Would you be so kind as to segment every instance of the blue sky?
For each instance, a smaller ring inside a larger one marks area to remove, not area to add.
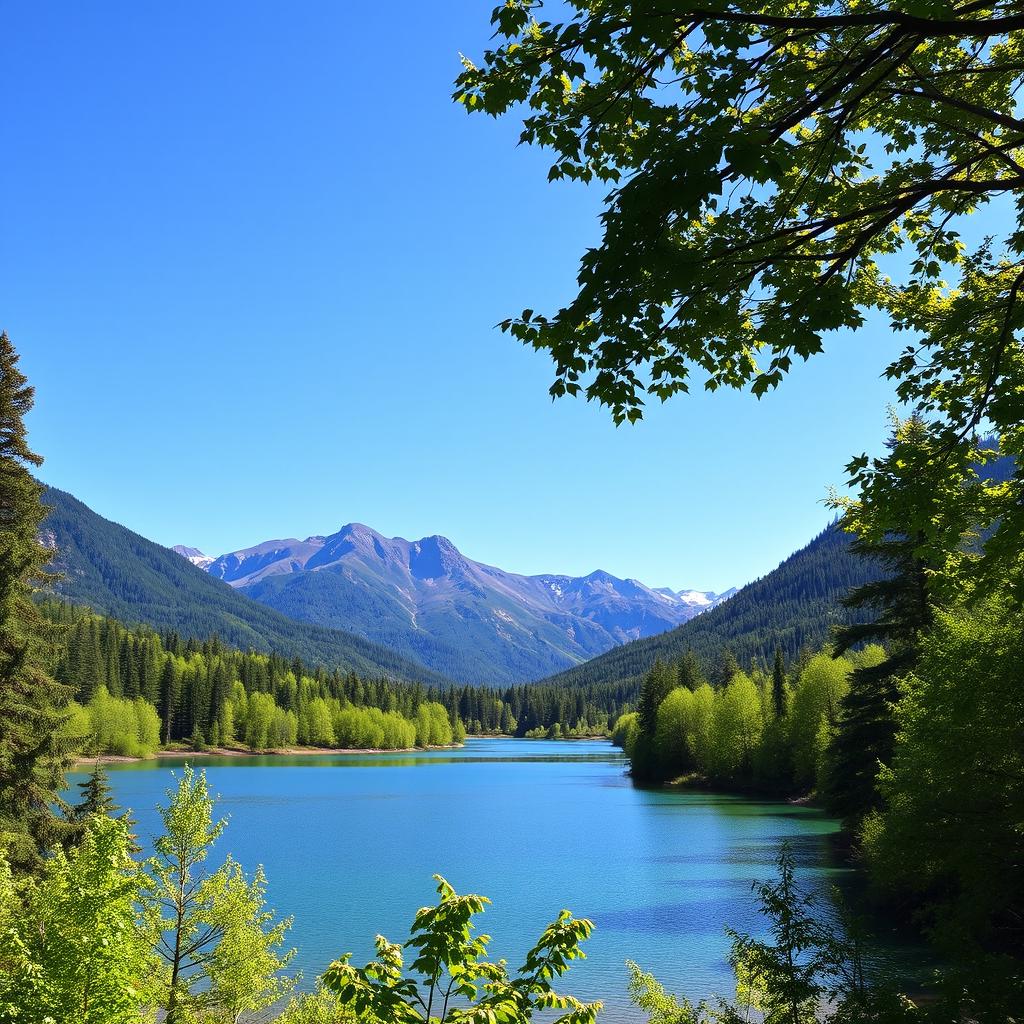
[[[161,544],[189,543],[215,554],[273,537],[329,532],[352,520],[409,538],[443,532],[471,557],[515,571],[585,573],[598,567],[654,585],[719,590],[763,574],[811,537],[829,518],[821,500],[851,454],[880,447],[891,390],[878,373],[899,344],[881,324],[831,341],[825,355],[798,369],[778,392],[759,402],[746,395],[697,395],[651,410],[643,424],[616,429],[597,405],[548,398],[551,364],[493,329],[502,317],[526,307],[551,310],[571,294],[579,253],[596,239],[601,190],[547,182],[544,154],[517,147],[518,124],[467,116],[449,100],[460,50],[478,56],[487,42],[489,5],[196,3],[157,6],[110,2],[99,5],[6,5],[0,9],[5,68],[0,103],[6,154],[0,165],[0,318],[38,392],[30,439],[46,460],[42,477]]]

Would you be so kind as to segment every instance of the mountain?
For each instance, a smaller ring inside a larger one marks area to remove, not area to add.
[[[365,525],[352,523],[329,535],[271,541],[210,559],[194,548],[176,548],[183,556],[250,597],[300,621],[350,630],[463,682],[511,683],[535,679],[584,661],[622,643],[669,630],[730,596],[697,591],[658,590],[599,571],[584,577],[557,575],[523,576],[470,560],[445,537],[431,536],[415,541],[385,537]]]
[[[353,633],[297,622],[251,599],[189,562],[202,554],[180,555],[103,518],[68,493],[47,486],[42,500],[51,508],[41,530],[42,541],[57,551],[52,567],[63,575],[53,586],[57,594],[128,623],[143,623],[160,630],[173,630],[182,635],[202,638],[215,634],[232,646],[299,657],[308,664],[343,668],[369,677],[380,675],[441,686],[449,682],[442,675]]]
[[[879,577],[879,568],[850,551],[851,537],[833,524],[768,574],[739,590],[731,599],[672,630],[620,646],[584,664],[544,679],[544,683],[560,686],[580,686],[627,681],[643,674],[658,660],[667,661],[678,659],[690,648],[699,657],[707,673],[714,675],[724,650],[731,650],[742,667],[757,657],[770,666],[776,644],[790,661],[805,647],[816,649],[827,643],[833,625],[850,621],[853,615],[838,604],[849,589]]]
[[[213,561],[212,557],[204,555],[199,549],[176,544],[171,550],[183,556],[194,565],[201,569],[206,569]]]

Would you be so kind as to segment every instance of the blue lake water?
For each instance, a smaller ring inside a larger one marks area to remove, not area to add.
[[[710,794],[636,788],[627,776],[624,756],[607,742],[470,739],[461,750],[411,753],[238,758],[190,757],[192,764],[205,769],[221,813],[231,819],[215,861],[230,853],[248,869],[264,864],[271,903],[279,913],[295,915],[291,939],[307,984],[341,953],[352,952],[357,964],[371,958],[376,933],[404,942],[415,909],[435,900],[433,873],[443,874],[460,892],[476,891],[494,900],[479,922],[492,937],[491,954],[516,966],[544,927],[563,906],[597,924],[584,961],[571,969],[561,988],[584,999],[604,999],[607,1024],[643,1020],[626,997],[627,958],[656,973],[669,989],[697,998],[733,992],[724,925],[754,933],[763,927],[750,890],[752,880],[770,877],[781,841],[790,841],[805,884],[827,890],[849,873],[830,864],[827,839],[837,824],[812,809]],[[109,765],[116,802],[132,810],[143,845],[160,829],[156,809],[181,762],[164,760]]]

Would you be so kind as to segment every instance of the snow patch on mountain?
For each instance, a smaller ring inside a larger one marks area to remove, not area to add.
[[[216,559],[203,553],[200,549],[183,545],[176,545],[171,549],[185,558],[194,565],[200,568],[208,571],[209,567]]]

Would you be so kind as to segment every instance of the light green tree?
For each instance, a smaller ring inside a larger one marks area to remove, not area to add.
[[[486,961],[489,935],[474,935],[473,919],[490,901],[481,895],[459,895],[444,879],[437,875],[438,905],[424,908],[416,914],[406,946],[414,956],[406,974],[402,947],[377,935],[377,959],[361,969],[350,965],[348,955],[330,965],[322,981],[360,1021],[367,1019],[396,1024],[431,1021],[440,1024],[526,1024],[538,1010],[563,1010],[555,1024],[593,1024],[602,1004],[585,1002],[556,992],[552,982],[566,972],[572,961],[585,955],[580,944],[591,935],[593,924],[564,911],[547,927],[515,977],[510,976],[504,961]]]
[[[661,773],[667,777],[677,776],[691,766],[691,759],[687,739],[693,717],[694,692],[680,685],[672,690],[664,699],[658,709],[655,736],[655,744]]]
[[[220,931],[220,937],[205,964],[205,974],[210,986],[201,995],[203,1003],[214,1010],[217,1018],[236,1024],[241,1021],[253,1021],[291,993],[298,979],[282,975],[295,955],[295,949],[284,950],[284,942],[292,919],[276,921],[274,913],[265,907],[266,880],[261,867],[250,881],[236,862],[229,860],[224,869],[211,876],[207,884],[205,925]]]
[[[146,897],[161,933],[157,948],[167,964],[166,1024],[182,1024],[203,1008],[216,1007],[234,1021],[243,1013],[263,1009],[288,993],[294,982],[279,975],[292,957],[280,951],[290,922],[276,923],[264,904],[265,881],[261,870],[251,882],[246,880],[239,866],[230,859],[213,871],[206,867],[213,847],[226,826],[226,819],[214,820],[215,801],[209,792],[205,773],[197,774],[186,764],[176,789],[168,791],[168,804],[160,809],[165,832],[155,840],[156,857],[149,863],[150,885]]]
[[[52,1021],[73,1021],[77,1024],[134,1024],[153,1019],[161,991],[162,966],[154,950],[155,924],[152,915],[138,913],[139,898],[148,889],[148,879],[132,857],[128,823],[97,814],[87,820],[79,844],[69,853],[55,851],[39,880],[27,880],[15,889],[6,860],[0,860],[0,1020],[42,1024]]]
[[[834,659],[823,653],[814,656],[803,669],[794,691],[788,722],[796,785],[807,789],[815,785],[824,764],[824,757],[838,718],[841,700],[848,691],[848,681],[851,665],[845,658]]]
[[[344,1006],[339,996],[325,988],[319,983],[314,991],[293,997],[276,1020],[276,1024],[355,1024],[356,1018],[353,1011]],[[359,1024],[377,1024],[367,1013],[359,1018]]]
[[[614,744],[624,750],[628,757],[632,755],[639,732],[639,722],[637,712],[626,712],[619,717],[615,723],[612,732],[611,739]]]
[[[714,774],[720,778],[737,781],[749,779],[752,770],[755,752],[763,727],[763,717],[760,697],[756,685],[746,673],[736,672],[723,691],[716,695],[714,706]]]
[[[691,719],[687,734],[687,745],[694,759],[696,767],[704,774],[711,774],[715,752],[715,692],[708,683],[703,683],[694,692],[691,714]]]
[[[627,960],[626,965],[630,973],[629,992],[632,1003],[646,1013],[649,1024],[703,1024],[710,1019],[706,1005],[702,1002],[695,1006],[685,997],[679,997],[667,992],[664,987],[653,974],[644,972],[636,962]]]
[[[180,1024],[182,1003],[189,1004],[191,987],[202,977],[203,970],[223,932],[223,927],[211,903],[212,896],[221,885],[221,880],[213,881],[206,864],[214,844],[226,826],[226,819],[214,820],[214,801],[209,792],[205,773],[195,774],[190,765],[186,765],[176,789],[167,791],[168,803],[159,809],[165,830],[155,841],[156,856],[150,864],[151,881],[150,904],[159,915],[161,932],[158,948],[169,968],[166,1002],[168,1024]]]

